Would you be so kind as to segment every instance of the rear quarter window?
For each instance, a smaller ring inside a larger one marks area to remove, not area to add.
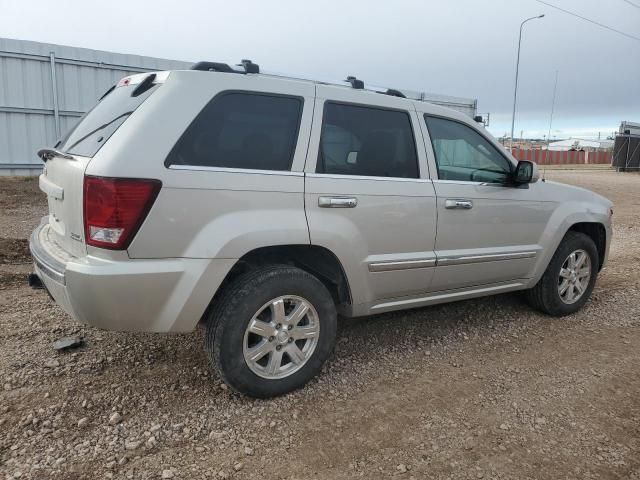
[[[154,84],[141,94],[132,97],[137,85],[122,86],[112,90],[96,104],[62,140],[59,144],[58,149],[64,152],[82,156],[93,157],[115,132],[126,120],[160,85]]]
[[[269,170],[290,170],[297,140],[303,103],[302,98],[268,94],[241,92],[229,92],[217,95],[202,110],[180,138],[165,161],[165,166],[178,165]]]

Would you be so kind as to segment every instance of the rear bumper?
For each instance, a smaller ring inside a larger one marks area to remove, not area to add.
[[[57,246],[52,245],[47,235],[48,224],[43,224],[34,231],[30,240],[30,248],[36,272],[57,304],[77,321],[108,330],[126,331],[181,332],[194,330],[217,289],[236,260],[230,259],[168,259],[138,260],[130,259],[118,261],[107,260],[91,256],[62,258],[56,254]]]

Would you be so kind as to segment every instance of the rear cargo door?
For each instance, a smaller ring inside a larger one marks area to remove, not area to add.
[[[40,188],[47,195],[49,211],[49,240],[54,242],[67,253],[76,256],[86,255],[83,221],[83,194],[84,172],[94,156],[131,114],[156,90],[166,77],[167,72],[135,75],[122,79],[116,86],[112,87],[63,139],[56,144],[56,150],[44,149],[41,156],[46,158],[44,171],[39,180]]]
[[[79,157],[63,158],[59,156],[55,156],[46,162],[43,172],[39,179],[40,188],[47,196],[49,212],[49,239],[57,244],[68,253],[74,256],[82,256],[86,252],[83,229],[82,192],[83,185],[84,171],[90,160],[86,157]]]

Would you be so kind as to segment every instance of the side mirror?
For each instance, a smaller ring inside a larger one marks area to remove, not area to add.
[[[357,158],[358,152],[356,151],[350,151],[347,156],[346,161],[346,163],[350,165],[354,165],[357,164]]]
[[[522,184],[533,183],[537,182],[539,178],[539,174],[537,164],[533,162],[525,160],[520,160],[517,165],[517,166],[513,175],[513,181],[517,184]]]
[[[481,115],[478,115],[474,116],[474,121],[478,123],[484,123],[484,120],[482,116]]]

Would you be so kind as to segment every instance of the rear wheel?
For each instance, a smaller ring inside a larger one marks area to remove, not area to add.
[[[594,287],[598,271],[599,259],[597,249],[592,239],[583,233],[570,231],[566,235],[551,260],[543,276],[533,288],[525,292],[526,300],[536,309],[553,316],[561,316],[573,313],[580,309],[587,301]]]
[[[211,363],[227,384],[240,393],[262,398],[283,394],[301,387],[317,374],[333,349],[336,335],[336,310],[331,296],[324,285],[314,276],[297,268],[285,266],[273,266],[250,272],[236,279],[217,300],[207,325],[206,349]]]

